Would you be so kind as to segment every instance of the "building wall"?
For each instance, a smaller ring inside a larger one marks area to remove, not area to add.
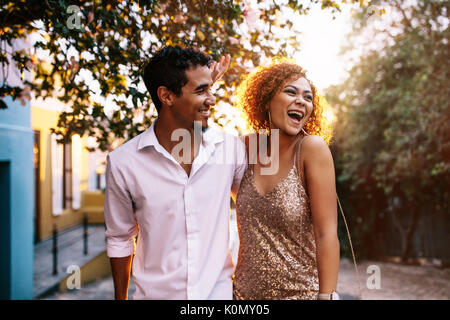
[[[33,291],[33,241],[34,191],[33,146],[33,134],[30,123],[30,108],[27,102],[24,107],[17,101],[13,101],[9,96],[3,99],[9,108],[0,111],[0,176],[1,184],[0,203],[2,203],[0,215],[1,236],[0,247],[0,299],[32,299]]]
[[[55,223],[59,231],[62,231],[82,223],[83,216],[80,210],[75,210],[70,208],[64,209],[62,213],[58,215],[53,215],[52,186],[52,158],[51,135],[50,129],[56,127],[58,118],[58,112],[48,108],[38,107],[33,105],[31,109],[31,114],[32,129],[40,131],[40,164],[41,168],[40,173],[40,199],[41,209],[39,226],[40,234],[38,238],[42,240],[52,236],[52,230]],[[89,166],[89,152],[84,148],[85,142],[85,138],[79,139],[81,152],[80,167],[80,192],[88,190]],[[73,143],[76,143],[74,138]]]

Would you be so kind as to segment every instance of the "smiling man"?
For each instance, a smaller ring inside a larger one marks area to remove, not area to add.
[[[107,183],[105,203],[107,250],[111,263],[116,299],[127,299],[131,265],[136,290],[133,299],[232,299],[232,280],[233,266],[229,249],[229,214],[230,194],[235,195],[246,166],[245,148],[238,138],[208,127],[208,118],[215,99],[210,90],[214,82],[228,67],[229,57],[217,64],[208,56],[196,50],[177,47],[166,47],[155,54],[145,66],[143,74],[144,81],[158,112],[158,117],[146,131],[110,153],[107,159]],[[189,144],[179,152],[176,132]]]

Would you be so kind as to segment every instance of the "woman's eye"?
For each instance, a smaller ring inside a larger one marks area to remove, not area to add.
[[[286,93],[294,95],[297,93],[291,90],[285,90]]]
[[[309,96],[309,95],[305,97],[307,100],[312,101],[313,98],[311,97],[313,96]]]

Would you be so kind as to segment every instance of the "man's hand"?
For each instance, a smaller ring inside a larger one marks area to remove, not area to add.
[[[221,57],[218,63],[216,62],[218,61],[214,61],[210,68],[211,68],[212,72],[212,81],[215,82],[219,80],[228,69],[231,60],[231,56],[230,54],[226,54],[226,55]]]

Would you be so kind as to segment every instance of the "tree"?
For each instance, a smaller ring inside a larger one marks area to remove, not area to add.
[[[60,135],[62,143],[76,133],[95,137],[101,150],[109,149],[113,140],[125,141],[145,130],[155,116],[155,110],[140,79],[142,63],[151,53],[165,45],[180,44],[195,46],[210,53],[216,60],[225,53],[232,54],[232,63],[220,86],[219,94],[223,100],[228,101],[241,76],[255,65],[259,64],[261,58],[287,54],[297,47],[296,34],[292,29],[292,21],[283,17],[279,12],[285,10],[306,15],[311,5],[319,2],[323,9],[340,10],[337,1],[323,0],[312,0],[307,4],[303,1],[284,1],[282,6],[272,1],[249,4],[245,1],[224,1],[206,0],[176,1],[76,0],[23,0],[12,2],[2,2],[0,13],[1,41],[11,46],[14,39],[26,37],[33,33],[41,35],[41,39],[34,43],[32,53],[21,50],[9,52],[2,46],[0,61],[3,67],[12,60],[20,71],[34,70],[34,81],[27,82],[25,88],[7,86],[4,78],[0,90],[0,98],[9,95],[16,99],[29,89],[38,97],[55,96],[69,108],[60,114],[58,127],[53,130]],[[50,62],[45,64],[36,57],[35,50],[47,53]],[[113,105],[113,112],[107,113],[106,102]],[[0,99],[0,108],[8,107]],[[61,90],[54,90],[57,83]]]
[[[368,18],[370,8],[363,8],[355,17],[355,34],[351,41],[356,44],[364,38],[366,51],[349,72],[347,80],[341,84],[328,89],[327,98],[338,110],[335,152],[338,158],[337,166],[339,187],[344,192],[349,212],[357,212],[357,220],[363,223],[353,229],[358,230],[361,247],[376,242],[376,229],[383,230],[379,215],[390,215],[403,240],[401,257],[406,262],[412,255],[412,239],[421,214],[440,211],[448,214],[450,171],[450,101],[450,52],[448,48],[450,32],[447,18],[450,7],[449,1],[419,0],[410,5],[394,0],[372,2],[372,6],[389,10],[391,15],[373,15]],[[402,222],[406,216],[409,221],[406,227]]]

